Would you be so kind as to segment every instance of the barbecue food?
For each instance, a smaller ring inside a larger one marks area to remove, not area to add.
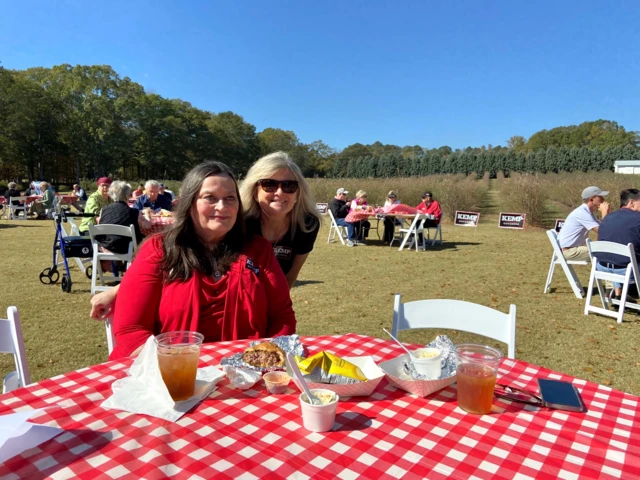
[[[285,363],[285,354],[282,349],[270,342],[264,342],[246,349],[243,355],[243,361],[248,364],[257,367],[284,367]]]

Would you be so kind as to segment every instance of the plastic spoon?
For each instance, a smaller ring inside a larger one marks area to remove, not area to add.
[[[416,358],[413,353],[408,350],[402,343],[387,330],[384,327],[383,329],[397,344],[409,354],[410,359]]]
[[[306,383],[292,354],[288,353],[287,356],[287,360],[294,375],[298,380],[308,398],[309,402],[313,405],[322,405],[320,399],[311,393]]]

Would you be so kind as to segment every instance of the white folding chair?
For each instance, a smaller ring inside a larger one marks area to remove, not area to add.
[[[587,315],[591,312],[598,313],[605,316],[616,318],[617,323],[622,323],[625,307],[640,310],[640,305],[632,303],[627,303],[627,296],[630,286],[632,280],[640,297],[640,286],[638,282],[640,278],[636,256],[633,244],[626,245],[605,241],[596,241],[592,242],[587,238],[587,242],[592,262],[591,274],[587,293],[584,314]],[[624,275],[605,272],[596,270],[598,262],[598,255],[602,253],[607,253],[619,255],[629,259],[629,264],[628,264]],[[602,281],[608,281],[623,284],[620,301],[614,300],[607,297]],[[593,287],[596,283],[602,304],[602,308],[591,305]],[[615,304],[618,304],[618,311],[616,312],[608,308]]]
[[[460,330],[492,338],[508,345],[508,358],[515,358],[516,305],[511,304],[508,315],[488,307],[464,301],[440,299],[424,300],[402,303],[400,294],[396,294],[394,304],[394,311],[392,331],[393,335],[397,337],[398,332],[403,330],[421,328],[432,328]]]
[[[57,195],[53,197],[55,198],[54,199],[51,207],[45,210],[45,214],[47,219],[52,219],[54,213],[59,211],[60,205],[60,201],[58,196]]]
[[[26,353],[22,333],[19,314],[15,306],[12,306],[7,309],[7,319],[0,319],[0,353],[13,354],[16,370],[8,374],[3,381],[3,393],[9,392],[17,388],[25,386],[31,383],[26,357]]]
[[[134,227],[132,224],[128,227],[117,225],[103,224],[105,225],[89,225],[89,232],[93,249],[92,274],[91,293],[92,295],[99,291],[105,291],[112,287],[105,286],[105,280],[119,282],[123,279],[121,276],[110,275],[106,276],[101,267],[101,260],[112,261],[123,261],[127,263],[127,269],[132,261],[133,252],[137,246]],[[111,252],[100,251],[100,245],[95,237],[101,235],[117,235],[130,238],[129,248],[127,254],[119,254]],[[96,285],[98,277],[100,280],[101,286]]]
[[[420,249],[417,240],[417,235],[423,232],[422,225],[426,219],[426,215],[417,213],[408,229],[404,228],[398,229],[404,236],[400,246],[399,251],[403,250],[408,240],[411,239],[411,242],[408,248],[411,249],[415,245],[416,252]],[[425,249],[425,244],[424,233],[423,235],[422,248]]]
[[[335,218],[331,210],[328,208],[328,213],[330,217],[331,221],[330,229],[329,230],[328,243],[335,241],[335,237],[337,233],[337,235],[343,245],[345,245],[345,240],[347,237],[347,227],[337,225]]]
[[[7,218],[10,220],[16,220],[20,219],[19,213],[23,211],[23,215],[22,219],[27,219],[27,204],[26,206],[27,197],[10,197],[7,207]],[[14,202],[19,202],[19,204],[14,204]]]
[[[562,268],[576,297],[582,299],[583,297],[583,288],[575,272],[572,267],[572,265],[588,265],[589,261],[582,261],[566,260],[562,252],[555,230],[551,229],[547,231],[547,235],[552,245],[553,249],[551,263],[543,293],[547,293],[548,291],[553,277],[555,266],[559,264]]]
[[[431,240],[431,245],[431,246],[435,246],[438,236],[440,237],[439,242],[440,246],[441,245],[443,244],[442,237],[441,224],[443,222],[439,222],[437,226],[438,227],[432,227],[434,226],[428,227],[423,225],[423,232],[426,231],[426,241]],[[430,235],[430,234],[430,229],[434,229],[436,230],[434,236],[432,241]]]

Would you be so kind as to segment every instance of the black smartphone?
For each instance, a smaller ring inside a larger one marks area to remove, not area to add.
[[[575,412],[586,412],[587,410],[579,392],[573,384],[569,382],[556,380],[544,379],[537,379],[541,396],[545,406],[550,408],[570,411]]]

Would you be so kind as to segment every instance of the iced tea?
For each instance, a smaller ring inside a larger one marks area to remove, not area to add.
[[[471,344],[464,344],[456,346],[457,384],[457,395],[459,407],[469,413],[476,414],[489,414],[492,408],[497,372],[502,355],[499,350],[487,346]]]
[[[157,336],[158,348],[158,362],[161,376],[171,396],[174,401],[186,400],[194,395],[198,360],[203,336],[195,332],[169,332]]]

